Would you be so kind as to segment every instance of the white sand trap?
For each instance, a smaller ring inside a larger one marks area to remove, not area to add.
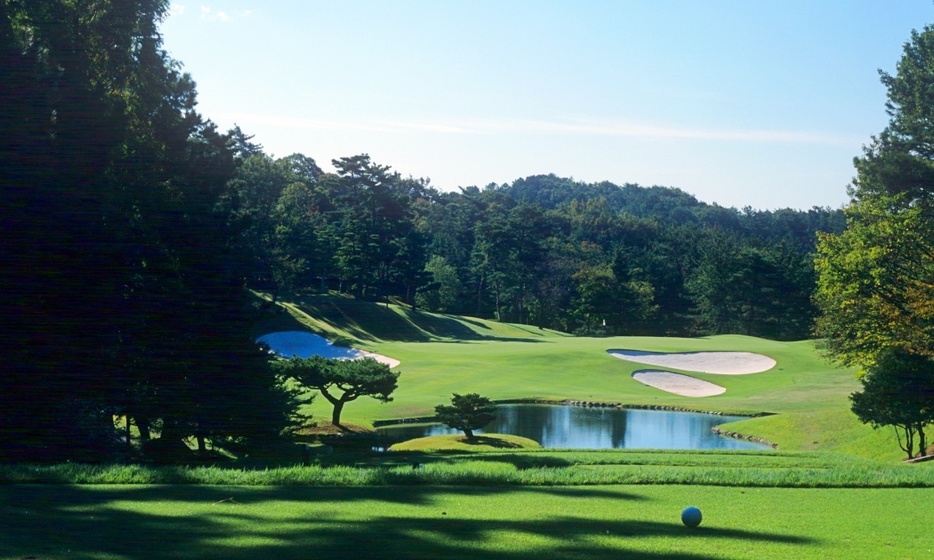
[[[699,352],[667,353],[651,352],[631,350],[607,350],[609,354],[621,359],[642,364],[666,367],[687,371],[703,373],[733,375],[741,375],[759,373],[769,370],[776,365],[776,361],[768,356],[747,352]]]
[[[390,368],[398,366],[400,361],[367,351],[347,347],[337,346],[323,337],[303,331],[284,331],[267,334],[258,338],[257,342],[268,345],[270,350],[283,357],[295,357],[306,358],[316,355],[331,359],[357,359],[370,357],[381,363],[387,364]]]
[[[724,393],[726,389],[718,385],[682,374],[664,371],[646,370],[633,372],[632,377],[641,383],[664,391],[683,396],[692,397],[704,397],[718,395]]]

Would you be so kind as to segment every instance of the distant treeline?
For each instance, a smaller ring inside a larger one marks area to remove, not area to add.
[[[243,275],[249,285],[265,290],[338,290],[377,300],[392,296],[426,310],[487,317],[590,335],[686,335],[736,333],[783,339],[808,338],[815,311],[809,300],[815,284],[812,258],[818,231],[838,233],[846,226],[842,211],[828,209],[760,211],[709,205],[676,188],[579,182],[551,175],[526,177],[509,184],[462,188],[457,192],[440,192],[426,181],[402,177],[364,155],[333,160],[336,173],[323,173],[312,159],[298,154],[274,160],[240,134],[243,160],[229,189],[231,215],[248,223],[236,252],[243,258]]]

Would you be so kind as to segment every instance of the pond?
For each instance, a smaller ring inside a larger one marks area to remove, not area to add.
[[[535,440],[546,448],[609,449],[617,448],[642,449],[771,449],[763,444],[721,436],[711,431],[711,427],[742,419],[746,417],[697,413],[631,409],[597,408],[557,405],[516,404],[497,406],[497,419],[477,433],[502,433],[522,436]],[[439,424],[397,425],[381,428],[377,431],[393,443],[424,436],[461,433]]]
[[[281,331],[266,334],[256,339],[256,342],[268,346],[269,350],[285,358],[308,358],[312,356],[320,356],[330,359],[346,359],[350,360],[370,357],[393,368],[399,365],[399,360],[384,356],[364,350],[336,345],[325,338],[318,335],[303,331]]]

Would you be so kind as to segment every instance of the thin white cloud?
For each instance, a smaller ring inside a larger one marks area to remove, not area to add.
[[[243,123],[247,122],[290,129],[313,130],[357,130],[375,132],[410,131],[458,135],[507,134],[601,135],[606,136],[686,140],[734,141],[803,144],[846,145],[862,142],[861,138],[807,131],[699,128],[608,121],[604,122],[574,120],[558,121],[506,119],[456,119],[432,121],[415,120],[411,121],[398,120],[348,121],[310,119],[274,115],[241,113],[229,116],[232,121]]]
[[[479,129],[472,123],[442,122],[421,122],[389,121],[378,121],[380,126],[388,129],[403,130],[409,130],[455,134],[479,134],[487,131]]]
[[[209,6],[202,5],[200,8],[200,16],[202,21],[212,21],[224,23],[228,23],[232,21],[236,18],[246,18],[252,15],[252,10],[243,10],[233,15],[231,13],[221,10],[216,10]]]
[[[386,132],[401,129],[401,126],[386,125],[375,122],[369,123],[364,122],[360,123],[345,121],[334,121],[275,115],[244,113],[233,113],[214,115],[218,119],[245,124],[263,125],[286,129],[293,129],[310,131],[317,130],[356,130],[372,132]]]
[[[174,2],[170,4],[167,14],[168,17],[175,16],[181,16],[185,14],[186,8],[184,5],[178,4]]]
[[[476,133],[491,132],[573,134],[618,136],[648,138],[770,142],[824,144],[851,144],[855,139],[844,136],[806,131],[700,128],[684,127],[616,121],[597,121],[575,120],[549,121],[535,120],[473,120],[467,121],[445,123],[452,130],[464,130]],[[420,123],[407,123],[408,127],[417,128]],[[434,127],[438,127],[441,123],[430,123]]]

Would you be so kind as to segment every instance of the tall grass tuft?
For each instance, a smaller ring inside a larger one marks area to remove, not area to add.
[[[566,486],[639,484],[685,484],[725,486],[816,488],[861,488],[934,487],[934,470],[920,465],[892,464],[830,454],[773,452],[758,453],[615,451],[550,451],[485,454],[398,454],[362,456],[313,465],[260,468],[233,468],[225,466],[88,465],[73,463],[54,465],[0,465],[0,484],[75,484],[98,485],[187,484],[196,485],[357,487],[396,485],[463,485]]]

